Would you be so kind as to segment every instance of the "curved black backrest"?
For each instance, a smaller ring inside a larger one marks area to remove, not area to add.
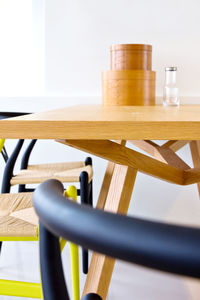
[[[21,164],[20,168],[23,169],[27,169],[28,165],[28,162],[32,151],[34,146],[35,146],[36,141],[37,141],[36,139],[32,139],[29,144],[22,157]]]
[[[42,284],[43,296],[44,300],[57,300],[55,299],[64,300],[69,300],[69,296],[65,282],[63,270],[62,265],[60,250],[59,238],[54,235],[45,228],[41,222],[39,226],[40,246],[40,260],[41,274]]]
[[[25,151],[22,157],[20,169],[22,170],[23,168],[23,170],[28,168],[29,159],[33,149],[37,140],[36,139],[32,139],[28,145],[28,146]],[[26,185],[24,184],[20,184],[18,188],[18,192],[33,192],[34,190],[35,189],[26,188]]]
[[[10,191],[10,181],[13,175],[13,170],[18,156],[21,149],[23,145],[24,141],[23,139],[19,139],[12,153],[7,162],[4,170],[2,184],[1,193],[9,193]]]
[[[41,222],[39,226],[40,244],[40,258],[41,276],[42,282],[43,300],[70,300],[65,282],[65,280],[62,265],[60,250],[59,238],[57,237],[45,228]],[[85,295],[82,300],[103,300],[99,295],[92,293],[88,293],[90,294]]]
[[[60,236],[84,247],[104,254],[113,257],[141,265],[173,273],[199,278],[200,276],[200,229],[196,228],[173,225],[134,218],[118,215],[92,208],[86,205],[80,205],[70,200],[63,197],[63,186],[58,180],[48,180],[40,185],[36,190],[34,194],[34,205],[41,222],[49,231],[58,236]]]

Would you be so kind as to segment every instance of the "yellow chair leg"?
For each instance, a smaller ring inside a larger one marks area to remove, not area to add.
[[[23,297],[43,299],[41,285],[36,283],[25,282],[0,279],[0,295]],[[73,300],[80,300],[79,275],[79,265],[78,246],[72,243],[70,243],[71,266],[72,278],[73,296]],[[65,193],[66,196],[71,198],[77,201],[77,189],[73,186],[69,186]],[[26,238],[20,237],[13,238],[7,237],[2,237],[2,239],[7,241],[12,240],[18,240],[16,241],[25,240],[38,240],[38,236],[34,237],[24,237]],[[66,241],[61,238],[60,241],[60,247],[61,251],[65,248]],[[1,139],[0,141],[0,147],[1,145]]]
[[[0,295],[12,296],[21,297],[36,298],[41,299],[42,295],[41,289],[41,285],[36,283],[22,282],[18,281],[4,280],[1,279],[0,282]]]
[[[78,250],[78,246],[72,243],[70,243],[70,248],[71,264],[72,282],[73,296],[73,300],[79,300],[80,298],[79,276],[79,259]],[[77,201],[77,189],[73,186],[69,186],[65,192],[65,196],[71,198],[76,201]]]
[[[79,281],[79,267],[78,250],[78,246],[72,243],[70,243],[70,247],[71,263],[72,280],[73,294],[73,300],[79,300],[80,298]]]
[[[0,152],[1,152],[4,145],[5,139],[0,139]]]
[[[62,238],[60,238],[60,251],[62,252],[65,246],[67,241]]]

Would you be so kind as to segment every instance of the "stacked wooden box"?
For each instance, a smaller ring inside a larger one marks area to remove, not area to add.
[[[152,71],[152,45],[134,44],[123,44],[121,45],[112,45],[110,49],[111,57],[111,70],[102,72],[102,97],[103,105],[155,105],[155,83],[156,75],[154,71]]]

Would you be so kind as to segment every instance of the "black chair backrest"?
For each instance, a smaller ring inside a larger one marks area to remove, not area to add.
[[[40,185],[34,193],[34,204],[36,211],[39,216],[41,225],[41,230],[47,231],[52,236],[57,239],[57,249],[58,247],[58,237],[62,237],[84,247],[106,255],[148,267],[177,274],[200,278],[200,228],[195,228],[168,224],[114,214],[93,208],[86,205],[80,205],[68,199],[63,196],[63,186],[58,180],[48,180]],[[45,241],[41,233],[41,251],[45,248]],[[51,277],[51,272],[44,272]],[[41,252],[42,261],[45,259]],[[57,298],[45,298],[52,300]],[[49,278],[47,282],[52,282]],[[54,288],[55,284],[51,287]]]
[[[37,141],[36,139],[32,139],[29,144],[22,157],[21,163],[21,167],[19,168],[23,169],[27,169],[30,156],[34,146],[35,146],[36,141]]]
[[[4,171],[3,176],[2,184],[1,193],[9,193],[10,191],[10,181],[13,175],[13,172],[16,161],[21,149],[23,145],[24,141],[23,139],[19,139],[11,155],[7,161]]]

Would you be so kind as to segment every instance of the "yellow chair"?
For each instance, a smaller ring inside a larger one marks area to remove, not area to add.
[[[35,213],[32,203],[32,193],[20,193],[16,194],[0,194],[0,241],[38,241],[38,219]],[[37,283],[26,282],[7,280],[0,279],[0,295],[23,297],[37,298],[42,299],[41,285]],[[78,247],[70,242],[71,263],[72,275],[73,297],[74,300],[79,300],[79,270]],[[71,186],[65,191],[65,195],[77,201],[77,191],[75,187]],[[60,242],[61,252],[67,242],[61,239]]]
[[[8,157],[8,156],[5,146],[4,148],[5,139],[0,139],[0,152],[2,155],[5,162],[6,163],[7,163]]]
[[[5,141],[5,139],[0,139],[0,153],[2,151]]]
[[[14,173],[14,169],[15,163],[23,145],[24,140],[19,140],[16,146],[7,162],[4,172],[1,191],[3,193],[9,193],[12,186],[17,185],[19,186],[18,192],[33,192],[35,188],[30,188],[25,185],[27,185],[40,183],[48,179],[57,179],[64,183],[79,182],[80,187],[77,191],[80,196],[81,203],[92,205],[93,199],[93,191],[92,183],[93,175],[92,160],[89,156],[84,161],[76,162],[78,161],[72,162],[53,163],[45,164],[29,164],[29,158],[36,142],[36,140],[31,140],[22,158],[21,163],[21,169],[18,173]],[[83,271],[86,275],[88,271],[88,253],[87,249],[82,249],[82,259]],[[0,246],[1,249],[1,243]]]

